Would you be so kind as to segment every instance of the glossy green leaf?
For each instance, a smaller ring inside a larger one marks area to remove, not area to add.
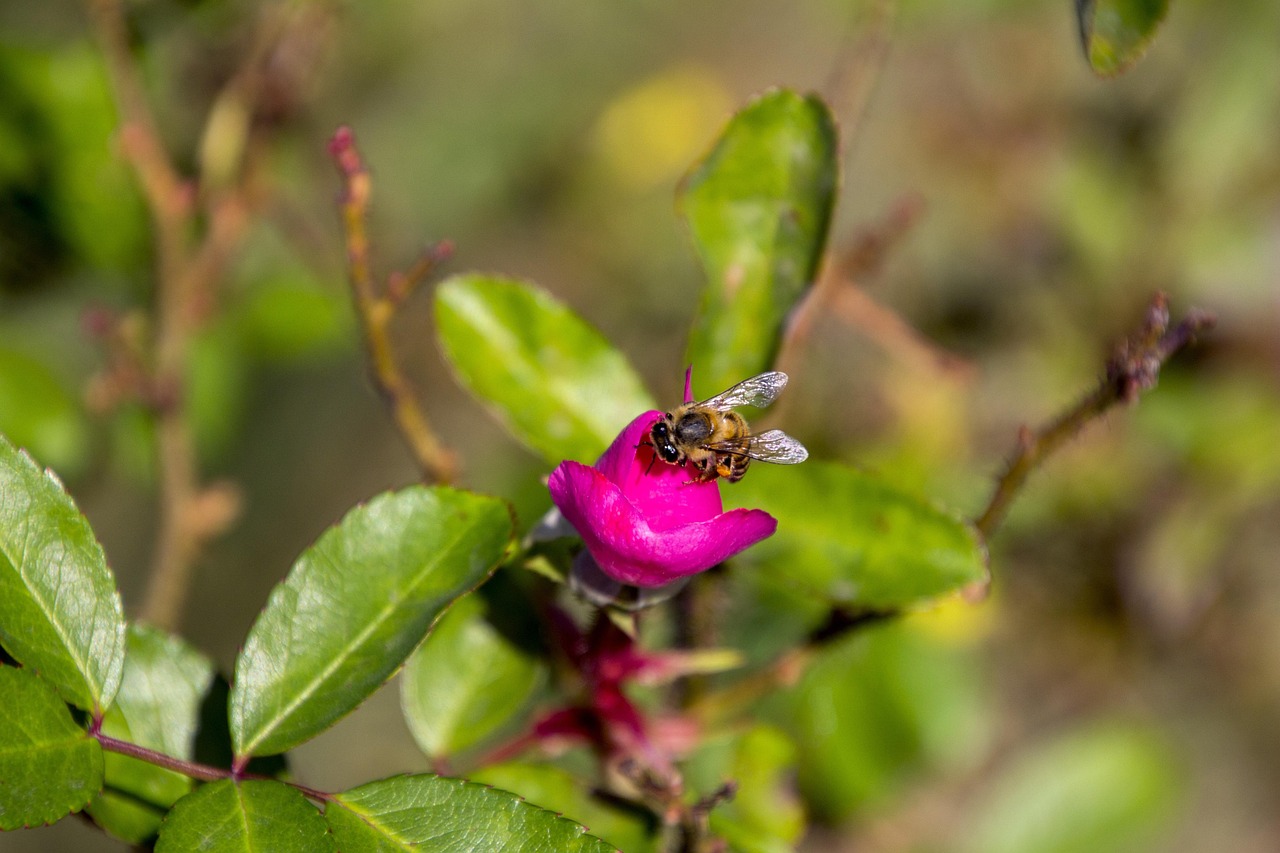
[[[65,704],[48,684],[28,671],[9,666],[0,666],[0,707],[3,711],[3,723],[0,727],[0,831],[53,822],[84,807],[101,787],[103,772],[102,752],[97,742],[73,721]]]
[[[443,757],[471,747],[503,725],[524,707],[540,682],[545,670],[537,658],[512,643],[486,617],[484,600],[473,594],[458,601],[409,659],[402,674],[401,697],[403,711],[413,737],[428,756]]]
[[[395,672],[426,634],[437,617],[457,597],[477,586],[498,562],[510,538],[512,525],[506,505],[497,499],[442,487],[416,487],[384,494],[353,510],[299,557],[285,581],[274,589],[264,610],[251,629],[237,663],[230,704],[230,723],[236,754],[241,757],[279,753],[314,736],[354,708]]]
[[[736,558],[769,574],[769,578],[801,595],[817,596],[836,605],[872,608],[903,607],[941,595],[986,578],[985,551],[969,524],[868,474],[841,465],[812,461],[785,468],[758,463],[742,481],[722,490],[728,505],[764,508],[778,519],[778,533]]]
[[[45,365],[18,352],[0,349],[0,431],[17,446],[26,448],[38,458],[68,476],[84,467],[88,449],[88,432],[82,412],[71,394]]]
[[[709,396],[770,367],[787,315],[814,279],[827,237],[837,182],[837,137],[832,115],[819,98],[776,89],[759,97],[734,116],[708,156],[693,169],[681,190],[679,202],[709,281],[691,335],[687,357]]]
[[[55,686],[67,701],[88,711],[101,711],[109,705],[120,683],[124,652],[125,626],[121,601],[104,555],[89,526],[54,475],[39,468],[26,453],[18,450],[0,435],[0,642],[14,658]]]
[[[321,815],[297,790],[278,782],[254,780],[238,782],[223,780],[202,787],[178,802],[165,820],[156,847],[157,853],[189,853],[196,850],[211,853],[320,853],[337,850]]]
[[[546,292],[523,282],[478,275],[454,276],[439,287],[436,300],[436,322],[440,343],[461,382],[492,410],[514,436],[551,463],[571,459],[594,461],[630,420],[655,405],[626,359],[597,331]]]
[[[446,853],[470,853],[474,851],[519,851],[523,853],[605,853],[616,848],[586,833],[584,828],[570,820],[526,802],[513,794],[463,780],[424,775],[395,777],[367,784],[338,795],[326,808],[326,818],[342,853],[378,853],[422,849]]]
[[[1151,43],[1159,26],[1168,12],[1169,0],[1075,0],[1082,46],[1092,69],[1101,76],[1108,77],[1117,75],[1127,70],[1142,57]]]
[[[484,767],[469,774],[472,780],[517,794],[529,803],[557,813],[585,826],[591,834],[628,853],[647,853],[658,849],[661,834],[652,814],[640,807],[629,807],[621,801],[603,798],[592,794],[591,784],[554,765],[514,762]]]
[[[102,733],[181,759],[193,759],[194,742],[203,698],[214,676],[211,661],[178,638],[148,626],[131,625],[128,631],[123,679],[114,704],[103,717]],[[192,790],[191,778],[124,755],[108,752],[104,757],[104,791],[86,810],[107,832],[132,844],[154,837],[168,808]]]
[[[779,729],[757,724],[744,732],[725,737],[706,739],[687,765],[685,775],[687,787],[705,796],[731,780],[736,788],[733,798],[717,806],[709,815],[712,832],[729,843],[730,849],[744,853],[785,853],[795,850],[805,827],[804,812],[795,790],[792,778],[796,757],[796,748]]]
[[[1071,733],[1023,755],[996,781],[976,811],[973,829],[963,834],[967,841],[960,849],[985,853],[1065,853],[1086,850],[1092,853],[1124,853],[1165,848],[1156,844],[1176,813],[1180,778],[1169,748],[1151,729],[1107,722]]]

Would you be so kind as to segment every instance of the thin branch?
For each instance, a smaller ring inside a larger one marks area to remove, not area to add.
[[[897,360],[966,382],[972,375],[972,367],[963,359],[929,342],[893,311],[877,302],[858,283],[879,273],[887,257],[918,221],[923,211],[921,200],[915,196],[907,196],[897,202],[881,220],[859,230],[844,250],[828,252],[816,282],[806,293],[789,318],[775,362],[780,371],[793,373],[819,319],[832,316],[861,331]]]
[[[1155,387],[1161,367],[1169,358],[1192,343],[1200,333],[1212,327],[1216,319],[1210,313],[1194,309],[1177,325],[1171,328],[1166,294],[1158,293],[1152,300],[1142,329],[1118,348],[1107,364],[1104,376],[1098,386],[1075,406],[1038,430],[1033,431],[1024,426],[1020,431],[1013,457],[998,480],[987,506],[974,522],[974,526],[985,539],[989,540],[1003,520],[1010,505],[1034,469],[1047,457],[1080,432],[1082,428],[1119,403],[1134,403],[1142,393]]]
[[[180,621],[194,564],[204,543],[231,520],[224,516],[217,525],[200,516],[208,502],[199,480],[198,463],[183,385],[189,367],[191,338],[215,301],[213,293],[246,229],[255,200],[252,165],[237,161],[236,182],[197,194],[195,183],[184,178],[165,148],[130,46],[125,5],[119,0],[88,0],[120,113],[120,145],[139,182],[153,222],[156,256],[154,336],[145,399],[155,412],[159,487],[159,521],[151,571],[141,613],[149,622],[172,631]],[[246,70],[227,86],[241,93],[240,109],[252,117],[257,86],[244,84],[243,80],[257,81],[262,48],[246,59]],[[229,149],[244,152],[250,141],[250,122],[244,121],[231,135],[224,131],[219,138]],[[201,233],[196,215],[197,202],[202,201],[205,225]]]
[[[441,249],[425,256],[407,273],[392,279],[386,296],[378,292],[371,267],[366,222],[372,182],[355,143],[354,135],[348,127],[338,128],[330,144],[330,153],[344,180],[344,191],[340,201],[345,236],[349,276],[368,354],[372,378],[379,391],[387,401],[398,430],[426,479],[447,483],[456,478],[457,461],[438,439],[412,387],[400,369],[389,334],[389,325],[398,304],[418,282],[426,278],[440,257]]]
[[[856,140],[873,93],[887,58],[891,42],[891,33],[897,10],[897,0],[874,0],[867,21],[856,39],[847,35],[836,65],[828,79],[825,88],[839,111],[840,124],[848,156],[848,147]]]
[[[1119,403],[1134,403],[1143,393],[1155,387],[1161,368],[1171,357],[1194,342],[1199,334],[1211,328],[1215,321],[1212,314],[1193,308],[1179,324],[1171,328],[1167,298],[1162,292],[1152,298],[1142,329],[1119,347],[1107,363],[1104,377],[1097,388],[1071,409],[1035,433],[1023,427],[1015,454],[997,483],[989,504],[973,525],[988,542],[997,529],[1007,509],[1035,467],[1088,424]],[[702,696],[685,712],[710,727],[777,690],[795,683],[812,662],[819,649],[864,627],[894,620],[908,613],[904,608],[849,611],[837,608],[830,612],[825,622],[811,633],[805,644],[786,653],[761,670],[723,689]],[[979,597],[986,589],[978,586],[961,591],[968,597]]]
[[[98,731],[91,734],[97,739],[102,749],[127,756],[206,782],[228,779],[243,780],[247,779],[277,781],[294,788],[312,799],[326,802],[332,799],[332,795],[295,782],[253,773],[236,773],[231,770],[173,757],[149,748],[108,736]]]

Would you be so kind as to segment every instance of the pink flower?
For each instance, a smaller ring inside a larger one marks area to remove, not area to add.
[[[708,569],[773,534],[778,522],[764,510],[739,508],[724,513],[717,481],[695,482],[696,472],[690,467],[679,467],[656,460],[653,447],[648,443],[648,431],[663,413],[651,410],[640,415],[624,428],[593,468],[573,461],[562,462],[552,473],[548,484],[554,503],[582,537],[588,552],[604,573],[620,583],[643,588],[659,587]]]

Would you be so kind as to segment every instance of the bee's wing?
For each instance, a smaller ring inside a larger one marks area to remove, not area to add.
[[[719,410],[725,410],[744,405],[762,408],[772,403],[786,386],[788,379],[786,373],[771,371],[752,377],[701,403],[700,405]]]
[[[703,445],[707,449],[730,454],[746,456],[756,460],[777,464],[795,464],[805,461],[808,457],[807,449],[799,441],[780,430],[771,430],[734,440]]]

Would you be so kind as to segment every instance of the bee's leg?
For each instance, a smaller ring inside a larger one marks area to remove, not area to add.
[[[736,472],[730,460],[727,459],[717,464],[715,470],[718,475],[731,482],[736,481],[737,477],[734,476]]]
[[[646,468],[645,475],[648,476],[653,466],[657,460],[657,454],[655,451],[651,456],[650,462]]]

